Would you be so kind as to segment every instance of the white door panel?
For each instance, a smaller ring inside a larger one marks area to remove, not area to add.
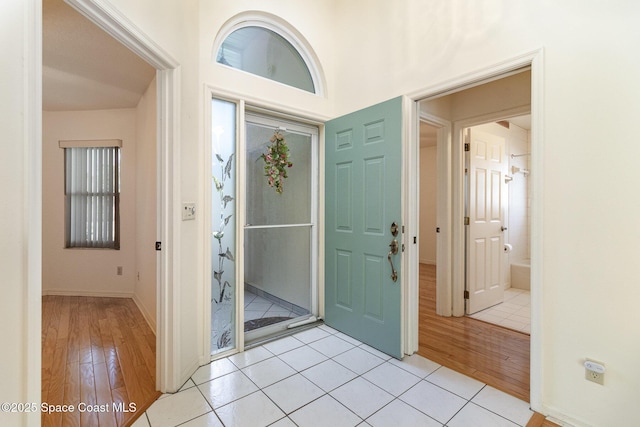
[[[503,220],[506,193],[504,179],[507,167],[505,155],[505,138],[473,128],[468,129],[469,155],[468,211],[469,221],[467,247],[467,272],[466,285],[468,293],[467,314],[471,314],[502,302],[504,291],[504,282],[503,271],[501,267],[504,243]]]

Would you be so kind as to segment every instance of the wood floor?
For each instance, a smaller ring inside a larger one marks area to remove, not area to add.
[[[530,339],[529,335],[504,328],[467,317],[447,317],[437,316],[435,311],[436,301],[435,265],[420,264],[419,337],[419,354],[435,362],[469,376],[529,403],[530,361]]]
[[[42,413],[42,426],[84,427],[101,426],[125,426],[135,420],[161,394],[155,390],[155,357],[156,338],[133,301],[125,298],[109,298],[44,296],[42,310],[42,402],[51,405],[75,405],[74,412]],[[80,412],[80,402],[95,411]]]

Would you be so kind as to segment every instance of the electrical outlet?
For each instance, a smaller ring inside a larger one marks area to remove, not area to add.
[[[123,275],[123,267],[121,266],[117,266],[117,275]]]
[[[585,359],[584,365],[585,367],[585,379],[589,381],[594,382],[601,385],[604,385],[604,374],[605,372],[604,363],[596,361],[589,359]]]
[[[194,220],[196,215],[196,208],[195,203],[183,203],[182,208],[182,219],[183,221],[188,220]]]

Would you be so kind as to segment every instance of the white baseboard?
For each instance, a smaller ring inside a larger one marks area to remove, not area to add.
[[[42,289],[42,296],[75,296],[98,297],[125,298],[133,298],[134,294],[130,292],[95,291],[80,290],[74,289],[72,290],[68,289]]]
[[[144,306],[138,298],[137,295],[133,294],[132,298],[134,302],[142,314],[152,331],[153,331],[154,335],[156,335],[156,319],[152,317]]]

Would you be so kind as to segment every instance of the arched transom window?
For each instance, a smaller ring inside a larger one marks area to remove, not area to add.
[[[218,49],[215,58],[217,63],[225,65],[316,94],[320,94],[318,73],[310,57],[296,37],[269,23],[246,21],[234,27],[223,40]]]

